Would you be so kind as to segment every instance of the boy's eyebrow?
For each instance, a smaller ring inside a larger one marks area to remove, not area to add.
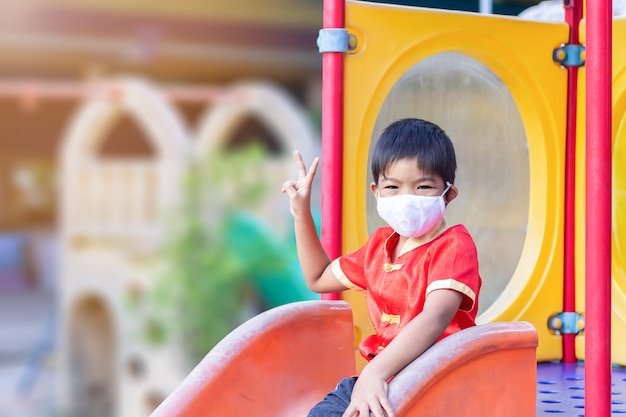
[[[400,180],[394,177],[389,177],[384,174],[382,174],[382,178],[381,180],[385,181],[399,182]]]
[[[420,183],[429,181],[436,182],[436,178],[433,176],[424,176],[417,179],[416,182]],[[393,177],[389,177],[384,174],[382,174],[382,180],[395,181],[401,181],[398,179]]]

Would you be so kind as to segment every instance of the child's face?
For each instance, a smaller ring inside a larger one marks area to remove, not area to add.
[[[396,161],[390,164],[383,174],[378,179],[378,188],[375,183],[371,183],[371,190],[377,198],[378,191],[381,197],[387,197],[402,194],[411,194],[423,196],[438,196],[442,194],[446,187],[445,180],[438,175],[433,173],[423,171],[421,167],[416,163],[414,159],[407,158]],[[453,185],[444,197],[447,203],[457,196],[458,190]]]

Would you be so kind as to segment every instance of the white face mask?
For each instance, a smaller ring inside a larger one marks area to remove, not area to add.
[[[452,184],[446,182],[447,187],[440,196],[420,196],[412,194],[403,194],[387,197],[381,197],[378,192],[377,209],[379,216],[401,236],[413,238],[422,236],[432,229],[435,225],[441,221],[444,216],[446,205],[443,197],[447,192]]]

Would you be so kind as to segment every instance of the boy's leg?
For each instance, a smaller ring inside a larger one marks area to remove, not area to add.
[[[327,394],[325,398],[311,409],[307,417],[341,417],[350,403],[352,392],[357,379],[355,376],[341,380],[335,389]]]

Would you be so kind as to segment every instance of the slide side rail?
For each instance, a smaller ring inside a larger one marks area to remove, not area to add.
[[[536,382],[537,376],[536,350],[538,343],[537,332],[531,324],[524,322],[498,322],[476,326],[451,335],[435,345],[401,371],[389,384],[389,398],[397,417],[527,417],[536,415]]]
[[[274,308],[252,318],[237,328],[216,345],[183,381],[151,415],[151,417],[252,416],[261,417],[298,416],[303,415],[329,391],[333,389],[341,378],[355,374],[354,334],[351,309],[348,303],[341,301],[316,301],[293,303]]]

